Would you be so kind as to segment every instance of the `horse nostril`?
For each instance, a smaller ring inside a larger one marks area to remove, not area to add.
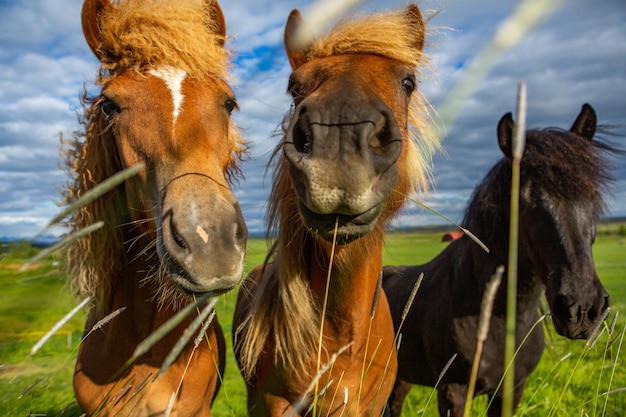
[[[304,124],[299,117],[292,130],[292,139],[295,147],[298,152],[306,154],[310,154],[312,151],[312,139],[306,128],[305,130]]]
[[[385,118],[384,124],[378,131],[371,135],[368,141],[368,145],[372,152],[376,154],[381,154],[384,150],[385,146],[390,143],[393,139],[390,126],[389,121]]]
[[[178,231],[173,221],[170,221],[171,229],[171,234],[173,239],[176,244],[184,250],[189,250],[189,247],[187,243],[183,237]]]

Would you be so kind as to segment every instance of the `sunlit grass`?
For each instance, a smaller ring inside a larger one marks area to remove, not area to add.
[[[34,414],[76,416],[80,414],[73,397],[72,378],[77,346],[81,338],[86,315],[80,313],[60,329],[33,357],[26,359],[31,348],[50,328],[79,302],[71,296],[56,259],[51,256],[32,269],[18,274],[16,267],[33,255],[30,249],[21,248],[0,260],[0,384],[0,415],[17,416]],[[626,324],[626,319],[620,314],[612,338],[604,328],[597,343],[585,353],[583,360],[577,361],[583,353],[584,341],[571,341],[556,335],[549,320],[544,322],[551,333],[546,337],[547,346],[539,366],[529,377],[524,397],[517,411],[516,416],[547,416],[552,410],[555,416],[585,415],[594,416],[622,416],[626,405],[626,393],[618,389],[626,387],[626,373],[619,367],[624,357],[623,348],[618,353],[619,337]],[[227,350],[227,367],[222,388],[213,406],[213,414],[218,417],[247,415],[245,386],[234,359],[231,342],[232,320],[236,295],[235,290],[219,298],[216,305],[217,316],[226,336]],[[626,260],[623,255],[626,244],[626,237],[615,234],[605,235],[601,231],[594,246],[598,274],[610,294],[613,311],[623,311],[626,306]],[[416,264],[425,262],[444,248],[446,243],[441,242],[441,233],[411,233],[387,235],[384,264]],[[436,401],[428,401],[432,396],[432,388],[415,386],[405,401],[404,416],[437,415]],[[263,262],[268,249],[263,239],[251,239],[248,245],[246,271]],[[472,406],[472,416],[484,415],[487,403],[486,398],[477,397]],[[560,401],[561,389],[571,379]],[[609,389],[615,392],[607,396],[603,394]]]

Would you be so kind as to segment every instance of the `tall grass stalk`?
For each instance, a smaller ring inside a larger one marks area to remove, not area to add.
[[[93,224],[66,236],[62,239],[54,244],[40,251],[34,256],[24,263],[19,270],[19,272],[23,272],[30,266],[46,258],[69,243],[77,239],[87,235],[104,226],[104,221],[100,221]]]
[[[514,356],[516,339],[517,279],[519,220],[519,198],[520,176],[520,166],[525,144],[526,112],[526,85],[524,81],[519,84],[516,123],[513,134],[511,150],[512,158],[511,196],[510,201],[509,247],[508,262],[507,287],[506,330],[504,358],[504,366],[512,362]],[[502,417],[512,417],[514,409],[514,366],[504,375],[502,411]]]
[[[439,112],[444,130],[439,136],[444,136],[446,127],[454,124],[465,102],[470,98],[502,54],[519,43],[530,31],[559,7],[563,0],[523,0],[517,3],[516,9],[504,20],[500,23],[493,37],[473,59],[459,78],[448,94],[445,101],[440,107]]]
[[[69,205],[52,219],[48,223],[44,231],[57,224],[67,216],[79,208],[89,203],[118,186],[128,179],[136,175],[144,166],[143,162],[123,170],[110,177],[97,185],[71,204]]]
[[[540,316],[538,320],[532,325],[530,329],[526,334],[524,338],[517,347],[510,361],[506,363],[506,368],[505,366],[503,376],[500,380],[494,392],[498,392],[503,384],[505,379],[505,377],[514,366],[514,362],[517,356],[529,337],[538,325],[539,325],[549,316],[545,314]],[[492,397],[488,403],[487,409],[488,408],[496,397]]]
[[[487,337],[496,293],[502,279],[504,271],[504,266],[499,266],[495,273],[487,284],[485,290],[482,300],[479,319],[476,351],[474,357],[469,380],[463,417],[469,417],[475,390],[477,376],[484,343]]]
[[[318,385],[321,377],[325,372],[329,370],[339,356],[346,350],[352,346],[353,342],[341,347],[341,348],[331,356],[331,358],[325,364],[321,365],[318,371],[310,383],[306,390],[302,395],[299,400],[292,404],[291,410],[289,412],[286,417],[297,417],[306,404],[308,397],[311,392],[315,391],[315,396],[313,402],[313,409],[315,414],[315,408],[316,400],[319,395],[319,389]],[[332,379],[326,386],[326,387],[332,383]]]
[[[473,240],[477,244],[487,253],[490,252],[489,248],[476,236],[469,230],[463,227],[446,216],[432,208],[421,202],[397,190],[393,190],[393,191],[423,208],[440,217],[456,227]]]
[[[331,252],[329,260],[329,264],[326,282],[326,286],[321,315],[317,357],[317,377],[315,380],[315,398],[318,398],[319,388],[318,384],[320,376],[319,376],[321,364],[321,357],[323,341],[323,335],[325,320],[325,318],[328,301],[331,273],[332,273],[332,266],[334,261],[334,257],[338,228],[339,217],[337,215],[336,219],[331,248]],[[316,413],[316,408],[317,401],[314,401],[313,414],[315,417]]]
[[[564,385],[562,386],[556,401],[549,412],[548,417],[554,416],[557,412],[558,407],[561,402],[571,383],[575,374],[582,362],[584,358],[590,350],[590,345],[585,344],[574,366],[569,374],[567,379]],[[591,334],[590,339],[595,338],[600,329],[601,328],[596,328],[596,334]],[[617,364],[617,357],[615,361]]]
[[[158,377],[162,376],[176,360],[189,341],[194,335],[203,323],[210,313],[214,311],[214,307],[217,301],[216,297],[203,308],[201,312],[184,331],[164,360],[157,376]],[[211,320],[207,320],[208,324],[212,321],[212,317]]]
[[[437,389],[446,373],[453,363],[459,354],[455,352],[450,358],[445,365],[439,374],[436,382],[427,399],[422,411],[422,415],[427,409],[434,395],[437,391]]]
[[[615,374],[619,357],[623,343],[625,332],[626,334],[626,325],[624,327],[619,338],[619,343],[611,371],[611,375],[609,381],[606,393],[605,394],[605,398],[602,415],[606,415],[608,403],[609,395],[611,392],[611,388]],[[610,342],[606,344],[610,347]],[[608,351],[608,346],[607,349]]]
[[[122,373],[141,356],[147,352],[157,343],[177,326],[196,308],[210,298],[210,294],[204,294],[195,301],[186,306],[168,320],[153,332],[136,347],[133,354],[116,374],[112,379],[117,379],[121,373]]]
[[[86,297],[76,306],[60,320],[33,346],[27,358],[28,358],[36,354],[41,347],[62,327],[77,313],[91,300],[91,297]]]

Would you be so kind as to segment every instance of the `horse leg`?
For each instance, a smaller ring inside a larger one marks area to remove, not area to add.
[[[502,414],[502,401],[501,390],[498,393],[490,396],[491,405],[488,410],[488,417],[500,417]],[[516,410],[522,398],[525,388],[525,379],[518,382],[514,389],[513,407],[513,411]]]
[[[443,384],[438,387],[438,397],[439,413],[441,417],[449,416],[452,417],[463,417],[467,391],[467,385],[459,384]]]
[[[389,412],[390,417],[399,417],[401,414],[403,403],[407,394],[411,390],[412,384],[406,382],[399,379],[396,379],[386,407]]]

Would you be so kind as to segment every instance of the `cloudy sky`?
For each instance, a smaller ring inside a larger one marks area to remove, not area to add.
[[[495,135],[496,123],[505,112],[514,111],[518,83],[523,78],[528,85],[529,127],[569,127],[585,101],[594,105],[602,124],[626,125],[626,3],[622,0],[565,0],[557,10],[548,16],[518,43],[497,57],[489,71],[460,109],[459,116],[450,126],[443,142],[446,153],[435,158],[435,189],[426,199],[428,205],[459,221],[468,198],[476,184],[500,157]],[[0,0],[0,237],[31,237],[42,231],[45,225],[58,211],[58,188],[67,180],[59,165],[59,132],[67,137],[77,127],[76,112],[80,110],[79,97],[83,86],[93,82],[98,66],[83,38],[80,23],[81,0]],[[270,179],[263,176],[270,151],[279,139],[272,135],[290,104],[285,92],[289,70],[282,44],[283,26],[291,8],[300,8],[305,18],[314,11],[315,1],[297,0],[222,0],[222,4],[234,55],[234,87],[241,109],[235,117],[246,138],[253,146],[251,160],[242,165],[245,177],[235,189],[251,232],[262,232]],[[441,109],[457,81],[470,67],[473,59],[491,39],[502,21],[516,9],[518,2],[510,0],[424,0],[418,4],[424,10],[440,10],[430,23],[436,30],[427,47],[435,66],[419,86],[436,108]],[[611,196],[607,196],[612,216],[626,216],[626,161],[619,160],[615,172],[619,179]],[[396,222],[399,226],[443,223],[441,219],[410,204]],[[356,7],[380,10],[404,6],[406,2],[395,0],[366,0]],[[626,138],[613,138],[622,148],[626,148]]]

